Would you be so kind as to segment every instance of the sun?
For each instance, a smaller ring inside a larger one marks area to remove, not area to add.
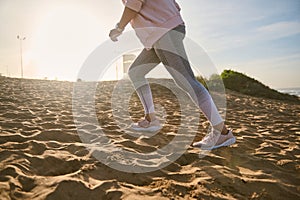
[[[99,27],[97,27],[97,18],[89,14],[88,10],[85,10],[79,7],[74,7],[70,6],[64,6],[58,7],[50,11],[45,16],[37,30],[33,38],[34,42],[32,51],[35,56],[35,62],[37,66],[37,71],[38,77],[46,77],[52,79],[54,78],[62,80],[74,80],[76,77],[79,69],[84,61],[97,43],[95,41],[100,40],[104,31]]]

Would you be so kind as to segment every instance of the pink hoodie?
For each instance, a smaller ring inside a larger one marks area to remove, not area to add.
[[[184,23],[184,22],[180,14],[180,8],[178,4],[177,4],[175,0],[122,0],[125,6],[139,13],[135,18],[131,20],[131,24],[135,31],[138,37],[142,43],[146,48],[152,48],[153,44],[159,39],[166,33],[177,26]]]

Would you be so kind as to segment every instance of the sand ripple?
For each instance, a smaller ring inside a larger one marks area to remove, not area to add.
[[[115,156],[111,157],[110,149],[102,148],[94,148],[89,144],[101,144],[112,143],[121,149],[126,149],[134,155],[142,155],[157,151],[157,154],[149,155],[148,160],[137,157],[132,161],[142,166],[159,165],[158,155],[167,160],[170,155],[168,151],[157,150],[164,147],[178,135],[179,125],[191,122],[201,122],[194,131],[192,127],[185,127],[186,134],[179,137],[183,142],[197,132],[196,141],[204,136],[208,125],[201,114],[201,119],[195,118],[195,108],[190,101],[186,101],[186,108],[190,114],[182,119],[179,105],[172,92],[159,85],[153,85],[155,103],[161,107],[159,116],[165,123],[160,133],[151,137],[135,135],[126,129],[129,123],[142,117],[142,106],[138,103],[136,95],[132,95],[129,104],[129,113],[132,119],[122,118],[127,115],[122,110],[122,98],[115,98],[118,106],[111,108],[110,100],[115,82],[108,82],[98,85],[96,93],[95,110],[99,125],[90,124],[90,107],[83,107],[78,119],[81,123],[79,128],[85,131],[85,142],[79,137],[72,113],[72,101],[73,83],[52,81],[11,79],[1,77],[0,84],[0,199],[49,199],[73,199],[157,199],[299,199],[300,167],[300,121],[300,104],[251,97],[228,91],[227,98],[228,103],[227,116],[228,125],[233,128],[238,142],[229,148],[223,148],[213,151],[203,158],[199,158],[199,150],[189,147],[187,151],[174,162],[160,170],[139,174],[122,172],[111,168],[97,160],[93,155],[98,151],[102,151],[101,155],[112,161],[122,156],[120,152],[115,152]],[[80,102],[86,98],[83,96],[74,100]],[[119,115],[114,119],[114,111]],[[105,137],[98,133],[101,129]],[[173,145],[182,146],[180,142]]]

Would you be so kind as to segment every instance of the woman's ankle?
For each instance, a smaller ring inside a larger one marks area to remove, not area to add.
[[[145,119],[150,122],[155,120],[156,118],[155,113],[150,113],[145,115]]]
[[[227,135],[229,131],[226,126],[224,122],[221,123],[213,127],[215,129],[219,131],[219,133],[220,131],[222,135]]]

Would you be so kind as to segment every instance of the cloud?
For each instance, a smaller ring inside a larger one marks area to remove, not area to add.
[[[299,13],[295,7],[299,6],[299,1],[291,1],[288,3],[278,0],[268,0],[264,1],[256,0],[246,0],[242,2],[235,0],[222,1],[216,0],[212,0],[208,2],[203,0],[190,0],[188,3],[180,0],[178,1],[182,4],[183,15],[186,20],[188,27],[188,34],[193,38],[195,38],[211,52],[219,52],[255,44],[260,44],[265,41],[269,41],[291,36],[300,33]]]
[[[258,44],[258,45],[263,42],[281,39],[282,38],[289,37],[295,35],[300,34],[300,23],[296,21],[283,21],[281,22],[277,22],[261,26],[252,27],[238,32],[233,30],[225,32],[211,33],[211,37],[205,39],[205,44],[208,48],[206,49],[211,52],[219,52],[242,47],[249,45]]]
[[[270,71],[272,69],[279,68],[277,67],[287,63],[291,65],[298,64],[300,64],[300,54],[293,54],[291,55],[285,55],[277,57],[266,58],[253,60],[251,61],[244,61],[236,64],[241,66],[243,65],[248,67],[249,66],[269,66],[270,68],[269,67]],[[300,68],[299,69],[300,71]]]
[[[283,22],[279,22],[267,25],[257,28],[256,32],[255,30],[256,36],[257,34],[259,38],[269,40],[280,39],[278,38],[286,37],[298,34],[300,33],[300,22],[292,21],[281,21]]]

